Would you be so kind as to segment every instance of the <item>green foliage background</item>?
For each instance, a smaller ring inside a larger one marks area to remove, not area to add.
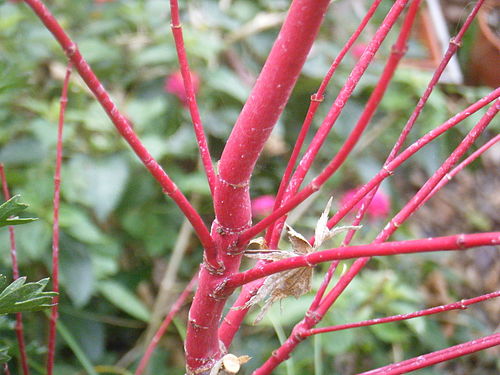
[[[136,365],[137,355],[124,356],[136,343],[147,324],[157,289],[184,217],[166,197],[117,134],[108,118],[74,73],[71,83],[64,135],[61,217],[61,320],[65,328],[58,339],[57,374],[78,374],[88,364],[114,366],[125,374]],[[53,0],[45,2],[70,34],[123,112],[130,118],[142,140],[188,197],[197,199],[200,212],[208,224],[213,217],[209,191],[197,159],[197,152],[188,114],[176,97],[163,91],[165,77],[177,70],[176,55],[169,29],[167,0],[119,0],[102,4],[88,0],[74,1]],[[24,4],[1,1],[0,8],[0,160],[5,165],[11,190],[30,204],[29,213],[41,220],[16,229],[21,273],[33,281],[50,275],[50,265],[53,180],[57,120],[65,58],[56,42]],[[197,1],[181,2],[186,45],[192,68],[202,79],[198,100],[213,155],[217,158],[271,46],[289,1],[277,0]],[[343,374],[379,366],[489,333],[493,329],[488,322],[463,312],[453,335],[445,337],[439,317],[329,334],[301,346],[290,363],[277,369],[277,374]],[[275,193],[310,98],[333,59],[359,20],[347,1],[338,1],[330,12],[288,106],[273,135],[275,146],[265,151],[253,180],[252,196]],[[399,70],[371,126],[372,130],[317,200],[296,225],[304,234],[310,232],[329,195],[336,197],[370,178],[380,167],[397,134],[391,127],[401,128],[430,78],[430,73],[403,67]],[[432,270],[438,269],[443,256],[376,260],[349,288],[325,323],[332,324],[412,311],[426,306],[424,292],[418,287]],[[277,305],[258,327],[244,326],[235,343],[233,352],[253,356],[249,369],[261,363],[302,316],[310,297]],[[393,32],[360,84],[331,135],[311,175],[329,160],[357,119],[375,83],[397,34]],[[482,88],[442,86],[433,95],[411,139],[433,128],[488,91]],[[480,116],[474,116],[420,155],[401,172],[401,177],[418,171],[428,177]],[[153,359],[150,374],[183,374],[182,349],[183,313],[169,332]],[[25,318],[29,357],[35,374],[43,374],[47,318],[42,314],[31,314]],[[180,291],[201,261],[201,248],[196,239],[192,238],[178,274]],[[315,124],[322,118],[356,60],[349,54],[335,77]],[[10,355],[16,356],[12,316],[0,318],[0,344],[11,345]],[[7,229],[0,229],[0,273],[10,273]],[[394,212],[415,188],[401,192],[391,183],[382,187],[391,197]],[[384,221],[373,221],[363,228],[357,242],[366,243],[384,226]],[[496,366],[493,357],[483,354],[474,357],[480,364],[476,373],[486,374]],[[272,21],[270,27],[245,33],[249,23],[264,17]],[[401,229],[397,239],[415,238],[414,230],[409,226]],[[463,277],[448,269],[444,277],[460,285]],[[419,43],[410,46],[410,53],[419,55]],[[420,374],[438,374],[445,370],[428,369]],[[455,289],[448,292],[459,300],[462,296]],[[460,361],[467,370],[474,362]],[[486,221],[481,229],[488,230],[493,225]],[[235,71],[235,66],[241,66],[245,74]],[[17,374],[15,361],[10,364]]]

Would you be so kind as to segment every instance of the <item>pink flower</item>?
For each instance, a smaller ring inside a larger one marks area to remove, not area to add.
[[[95,3],[103,3],[115,1],[116,0],[94,0]]]
[[[184,86],[182,75],[180,71],[177,71],[167,76],[164,85],[164,91],[174,95],[181,101],[184,106],[187,106],[188,102],[188,98]],[[199,76],[195,73],[191,71],[191,79],[195,95],[198,92],[200,84]]]
[[[272,211],[275,201],[275,197],[272,195],[263,195],[252,199],[251,203],[251,207],[253,216],[257,216],[262,217],[269,215]]]
[[[364,43],[358,43],[353,45],[351,50],[350,51],[351,55],[358,61],[366,49],[368,45]]]
[[[390,200],[388,196],[384,193],[382,191],[378,190],[375,194],[367,210],[366,209],[366,214],[373,219],[386,217],[389,213],[390,209]],[[343,196],[340,201],[341,206],[345,205],[348,201],[352,199],[358,190],[359,189],[355,188],[347,191]],[[358,211],[361,205],[362,200],[350,211]]]

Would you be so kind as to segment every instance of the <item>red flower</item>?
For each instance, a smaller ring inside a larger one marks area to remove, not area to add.
[[[272,195],[263,195],[252,199],[251,203],[251,207],[253,216],[257,216],[262,217],[269,215],[272,211],[275,201],[275,197]]]
[[[389,213],[390,209],[390,200],[388,196],[384,193],[382,191],[378,190],[375,194],[369,206],[366,211],[366,214],[373,219],[386,217]],[[359,189],[355,188],[347,191],[343,196],[340,201],[341,206],[345,205],[349,200],[351,200],[358,190]],[[362,200],[352,209],[355,210],[360,210]]]
[[[188,102],[188,98],[185,90],[182,76],[180,70],[167,76],[164,85],[164,91],[174,95],[181,101],[184,106],[187,106]],[[191,79],[195,95],[198,92],[200,84],[199,76],[195,73],[191,71]]]

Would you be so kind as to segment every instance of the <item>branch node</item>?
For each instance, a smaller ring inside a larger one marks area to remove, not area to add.
[[[320,103],[324,101],[324,95],[319,96],[318,93],[313,93],[315,94],[311,95],[310,99],[312,102],[316,102]]]
[[[74,56],[78,49],[76,43],[72,42],[68,47],[64,49],[64,51],[67,57],[70,59]]]
[[[221,260],[217,260],[217,265],[215,266],[210,263],[206,257],[206,252],[204,252],[202,266],[212,275],[221,275],[223,274],[225,270],[225,266],[219,261]]]
[[[398,48],[400,47],[396,44],[394,44],[391,48],[391,53],[397,56],[404,56],[408,50],[408,46],[406,45],[402,47],[404,48]]]
[[[458,248],[463,249],[466,247],[466,239],[464,234],[461,234],[457,236],[457,240],[456,241]]]
[[[460,48],[462,46],[462,42],[461,41],[457,41],[457,39],[455,38],[451,38],[449,43],[454,46],[458,48]]]
[[[249,182],[248,180],[241,183],[232,183],[224,179],[219,175],[218,174],[218,178],[220,182],[234,189],[239,189],[246,188],[249,186]]]
[[[195,329],[199,331],[200,330],[208,330],[209,328],[208,326],[204,326],[196,323],[196,320],[189,317],[189,325],[190,323],[193,327]]]
[[[177,24],[170,23],[172,24],[170,24],[172,30],[173,29],[180,29],[182,28],[182,24],[181,23]]]
[[[307,321],[307,323],[313,323],[310,325],[315,326],[321,319],[320,315],[315,311],[308,310],[305,315],[305,317]]]
[[[389,169],[387,165],[384,165],[382,169],[385,170],[388,174],[390,176],[394,174],[394,171]]]

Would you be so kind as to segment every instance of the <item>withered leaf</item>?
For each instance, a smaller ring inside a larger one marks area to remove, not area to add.
[[[324,211],[318,221],[315,230],[315,244],[313,246],[299,233],[290,226],[286,224],[288,238],[292,246],[291,251],[273,250],[268,248],[264,240],[260,238],[252,241],[250,245],[253,249],[245,251],[245,255],[252,258],[270,260],[274,261],[295,256],[305,255],[317,250],[326,240],[330,239],[337,234],[351,229],[355,230],[361,228],[358,226],[347,226],[334,228],[331,230],[327,227],[328,217],[332,201],[330,198]],[[299,297],[310,291],[312,282],[313,267],[304,267],[295,269],[283,271],[279,273],[268,276],[257,292],[242,308],[248,308],[262,301],[266,301],[255,320],[254,324],[258,323],[263,317],[268,309],[274,302],[290,296]]]

